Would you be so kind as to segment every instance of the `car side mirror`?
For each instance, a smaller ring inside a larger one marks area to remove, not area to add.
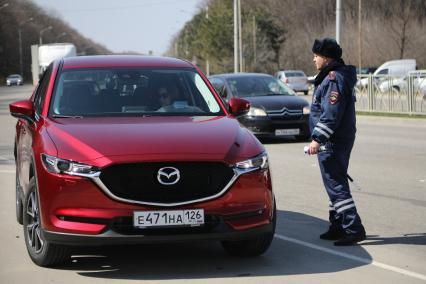
[[[17,118],[21,118],[26,120],[33,124],[34,120],[34,106],[32,101],[30,100],[22,100],[20,101],[14,102],[9,105],[9,107],[11,115]]]
[[[250,109],[250,102],[249,102],[246,100],[238,98],[231,98],[228,103],[229,105],[229,110],[232,115],[236,116],[240,116],[246,114]]]

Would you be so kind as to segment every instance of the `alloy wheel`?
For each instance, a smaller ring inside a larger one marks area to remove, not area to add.
[[[35,253],[39,253],[43,250],[44,242],[41,236],[40,224],[39,211],[37,197],[35,192],[31,192],[26,206],[27,221],[26,230],[27,238],[29,247],[31,247]]]

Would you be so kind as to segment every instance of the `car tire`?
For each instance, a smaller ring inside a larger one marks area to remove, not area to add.
[[[16,218],[18,223],[22,225],[23,223],[23,204],[21,196],[21,192],[18,185],[19,183],[18,178],[18,174],[16,170],[16,176],[15,180],[16,180],[15,186],[16,200],[15,198],[16,214]]]
[[[71,250],[67,247],[50,243],[44,239],[41,230],[41,225],[39,211],[38,193],[35,178],[31,177],[29,184],[29,189],[25,199],[24,205],[23,224],[25,243],[30,257],[35,264],[45,267],[64,264],[70,261]]]
[[[308,91],[303,91],[303,92],[305,96],[308,95]]]
[[[233,256],[244,257],[253,257],[258,256],[266,252],[270,246],[272,242],[275,233],[276,223],[276,206],[274,201],[272,221],[271,219],[273,227],[272,231],[261,236],[245,240],[233,241],[222,241],[221,243],[223,247],[227,252],[229,254]]]

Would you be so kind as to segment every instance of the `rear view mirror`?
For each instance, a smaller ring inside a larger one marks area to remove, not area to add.
[[[9,107],[11,115],[17,118],[22,118],[27,120],[32,123],[33,121],[34,123],[34,109],[33,102],[30,100],[24,100],[20,101],[14,102],[9,105]]]
[[[250,107],[250,102],[249,102],[246,100],[238,98],[231,98],[229,101],[229,110],[232,115],[236,116],[240,116],[245,114],[249,111]]]

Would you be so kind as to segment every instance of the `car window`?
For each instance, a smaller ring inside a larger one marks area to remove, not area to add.
[[[40,80],[37,90],[34,97],[34,102],[35,112],[39,114],[41,113],[44,103],[47,90],[49,83],[50,77],[52,70],[52,65],[50,65],[44,73],[41,79]]]
[[[277,77],[279,79],[285,78],[285,73],[283,72],[277,72],[276,76],[274,77]]]
[[[302,72],[285,72],[286,76],[289,77],[305,77],[305,74]]]
[[[377,74],[378,75],[387,75],[389,73],[389,69],[382,69],[384,70],[380,70]]]
[[[227,81],[233,95],[237,97],[251,97],[255,96],[276,95],[295,95],[294,91],[289,88],[279,80],[277,78],[270,76],[244,76],[242,77],[235,77],[227,78]]]
[[[194,79],[195,85],[198,91],[201,95],[204,101],[207,105],[208,106],[210,111],[214,113],[216,113],[220,111],[220,107],[215,98],[210,91],[210,90],[204,81],[198,73],[195,73]]]
[[[225,81],[219,78],[211,78],[210,81],[212,85],[218,94],[223,98],[227,98],[227,89],[226,91]]]
[[[224,114],[216,98],[211,92],[207,85],[195,69],[169,69],[135,68],[103,68],[101,69],[76,69],[64,70],[60,75],[56,84],[49,113],[50,116],[112,116],[167,115],[220,115]]]

